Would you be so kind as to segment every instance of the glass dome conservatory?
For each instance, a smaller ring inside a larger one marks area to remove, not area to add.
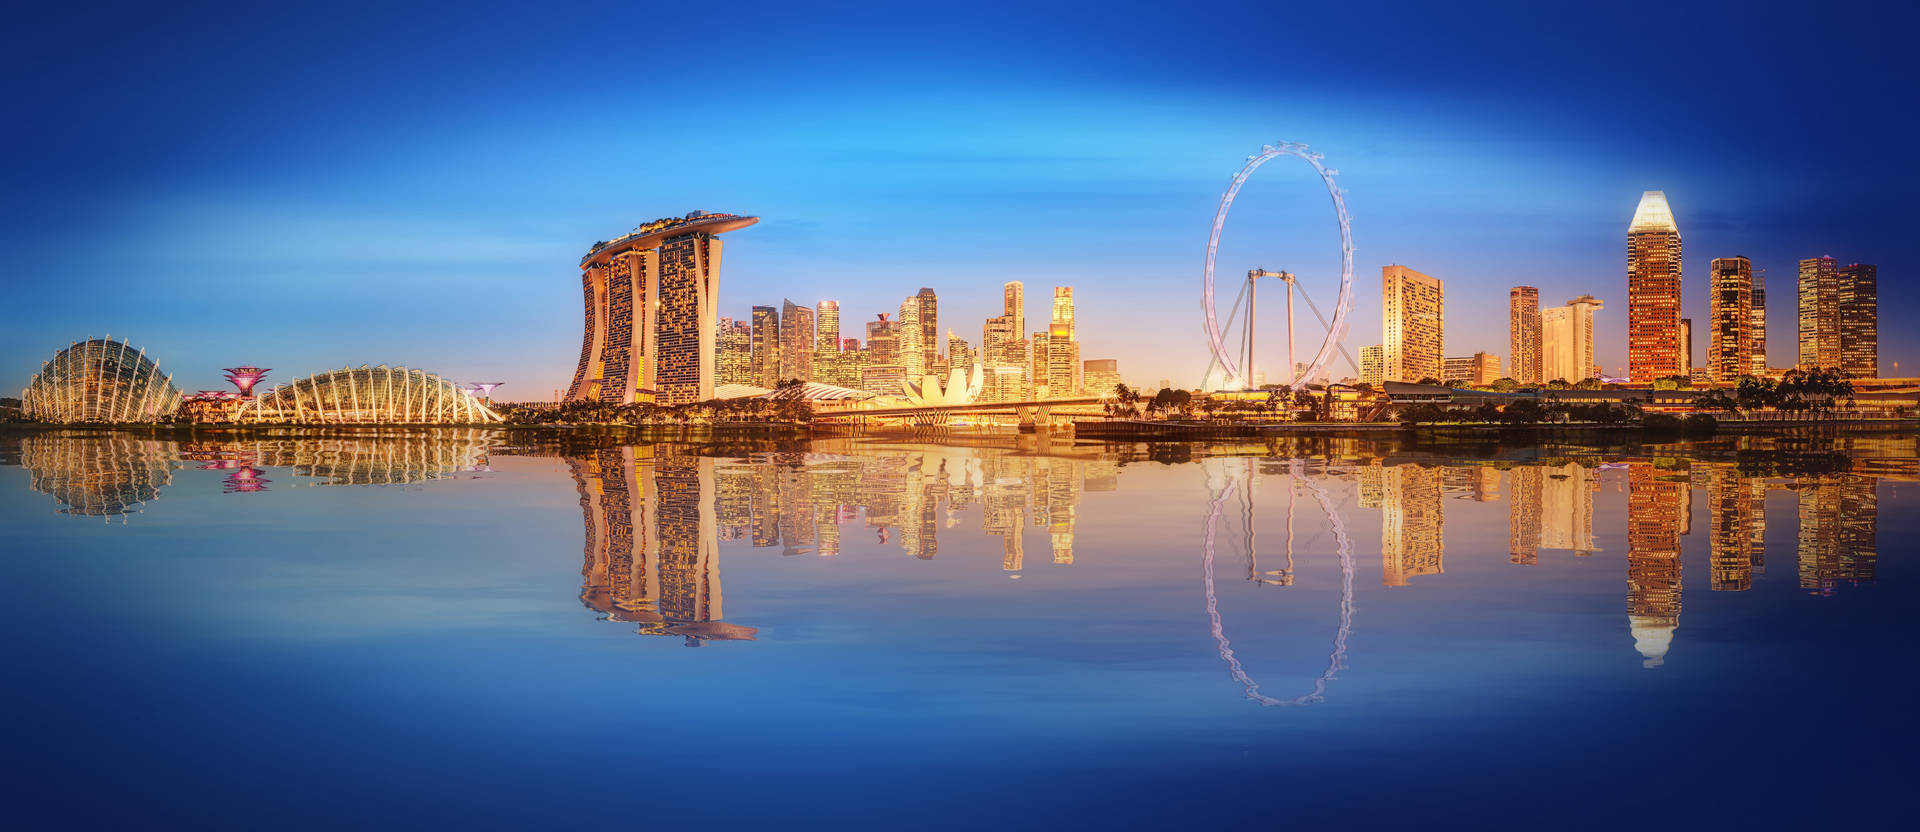
[[[330,424],[479,424],[503,420],[460,386],[435,374],[407,367],[364,366],[322,372],[275,387],[241,408],[238,419],[243,422]]]
[[[163,376],[156,363],[124,341],[91,338],[71,345],[46,362],[22,393],[22,410],[28,418],[40,421],[67,423],[84,422],[152,422],[172,414],[182,398],[180,392],[172,385],[170,376]]]

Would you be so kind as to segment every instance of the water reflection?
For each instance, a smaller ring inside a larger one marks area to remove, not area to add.
[[[1662,667],[1674,648],[1683,612],[1683,541],[1694,533],[1695,499],[1703,500],[1708,592],[1745,592],[1766,574],[1770,500],[1774,523],[1793,522],[1797,588],[1820,597],[1875,580],[1881,479],[1916,480],[1913,439],[1751,440],[1660,451],[1502,449],[1474,458],[1353,441],[1289,447],[1193,444],[1176,446],[1088,445],[954,447],[843,439],[777,444],[624,444],[575,438],[528,441],[496,431],[454,429],[378,433],[163,437],[111,431],[60,431],[19,435],[0,454],[27,468],[31,489],[54,497],[62,514],[123,518],[159,498],[182,467],[226,472],[218,487],[225,494],[254,494],[282,485],[384,485],[420,483],[488,469],[490,453],[547,456],[565,460],[583,512],[580,602],[609,620],[634,624],[641,634],[681,637],[687,645],[757,639],[758,628],[725,620],[719,559],[724,543],[783,554],[836,558],[856,534],[926,562],[938,558],[943,534],[998,537],[999,571],[1015,579],[1042,564],[1066,569],[1102,555],[1075,549],[1087,494],[1118,491],[1129,467],[1199,464],[1201,490],[1164,499],[1192,504],[1205,534],[1170,528],[1151,542],[1173,557],[1199,556],[1211,635],[1234,680],[1263,705],[1319,702],[1344,664],[1353,621],[1357,530],[1377,524],[1381,588],[1393,596],[1446,582],[1449,535],[1469,544],[1454,557],[1478,557],[1487,536],[1484,527],[1448,528],[1449,512],[1506,500],[1506,565],[1531,568],[1555,557],[1589,558],[1623,542],[1626,633],[1646,668]],[[1296,582],[1296,559],[1336,558],[1342,572],[1337,634],[1325,669],[1307,693],[1289,701],[1265,695],[1233,651],[1218,604],[1216,563],[1244,563],[1243,580],[1286,596]],[[1624,511],[1624,534],[1595,519],[1607,508]],[[1047,548],[1028,563],[1027,533],[1041,530]]]

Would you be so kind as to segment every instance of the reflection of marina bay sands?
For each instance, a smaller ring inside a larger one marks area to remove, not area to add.
[[[966,525],[1000,539],[998,569],[1015,577],[1040,563],[1058,567],[1104,560],[1075,546],[1087,494],[1116,491],[1127,466],[1155,461],[1153,446],[965,447],[898,445],[854,439],[814,440],[801,451],[741,451],[717,457],[708,449],[672,444],[579,450],[495,449],[504,435],[488,428],[378,434],[319,434],[243,439],[158,439],[113,432],[59,431],[0,438],[0,460],[19,459],[32,489],[53,496],[63,514],[122,518],[190,480],[174,475],[183,468],[208,468],[227,475],[204,486],[240,495],[294,484],[405,484],[486,469],[490,452],[528,453],[566,458],[583,510],[583,603],[611,619],[638,624],[641,632],[684,637],[690,643],[753,638],[756,629],[724,621],[718,556],[728,542],[796,555],[837,556],[856,532],[925,561],[940,556],[940,537]],[[1862,439],[1839,453],[1797,457],[1773,448],[1695,459],[1608,455],[1464,462],[1444,457],[1370,453],[1368,444],[1332,442],[1303,457],[1263,445],[1181,445],[1178,461],[1200,458],[1209,477],[1205,513],[1214,555],[1246,563],[1231,572],[1287,597],[1337,547],[1344,595],[1338,609],[1343,632],[1352,625],[1357,511],[1379,511],[1381,592],[1398,595],[1447,579],[1448,521],[1463,511],[1481,524],[1506,501],[1506,560],[1519,567],[1624,550],[1625,605],[1633,644],[1649,667],[1664,663],[1681,624],[1683,550],[1705,553],[1707,591],[1744,592],[1767,572],[1770,499],[1777,524],[1791,499],[1794,525],[1777,529],[1774,549],[1791,538],[1798,569],[1784,578],[1816,596],[1875,580],[1880,480],[1916,481],[1911,439],[1881,449]],[[1452,556],[1481,557],[1488,549],[1478,526],[1459,526]],[[1212,608],[1222,655],[1244,677],[1225,639],[1234,613]],[[1624,504],[1625,534],[1597,520],[1605,506]],[[1310,697],[1318,697],[1343,660],[1338,646]],[[1029,532],[1045,543],[1036,565],[1026,561]]]

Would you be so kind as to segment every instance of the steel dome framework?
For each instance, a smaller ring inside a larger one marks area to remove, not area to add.
[[[383,365],[325,371],[274,388],[243,407],[238,417],[241,422],[262,422],[314,424],[475,424],[499,422],[503,419],[454,382],[423,370]]]
[[[33,420],[64,423],[91,422],[115,423],[152,422],[175,412],[182,395],[143,350],[135,350],[125,339],[115,343],[108,338],[90,339],[73,344],[46,362],[21,393],[24,414]]]

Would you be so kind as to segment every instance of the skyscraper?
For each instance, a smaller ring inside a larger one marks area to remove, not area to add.
[[[1764,377],[1768,371],[1768,362],[1766,350],[1767,341],[1765,283],[1764,270],[1754,270],[1751,275],[1751,292],[1752,320],[1750,329],[1752,344],[1752,368],[1751,373],[1757,377]]]
[[[1710,267],[1710,318],[1709,348],[1706,360],[1710,380],[1728,382],[1752,373],[1753,361],[1754,294],[1751,263],[1746,256],[1712,259]]]
[[[780,354],[780,381],[794,380],[810,381],[813,374],[813,353],[816,337],[813,309],[785,300],[782,309],[781,343]]]
[[[585,308],[582,354],[565,400],[628,403],[650,399],[669,405],[711,398],[715,375],[718,279],[723,245],[716,235],[755,224],[758,218],[697,212],[650,222],[611,242],[597,243],[580,262]]]
[[[1693,368],[1692,359],[1693,348],[1692,329],[1692,320],[1688,318],[1682,318],[1680,323],[1681,363],[1679,375],[1690,377]]]
[[[1011,330],[1016,334],[1016,338],[1023,337],[1026,331],[1025,327],[1024,304],[1024,284],[1018,281],[1011,281],[1003,284],[1003,314],[1011,319]]]
[[[947,350],[951,367],[965,370],[969,372],[979,359],[972,345],[966,340],[955,336],[949,328],[947,335],[948,343]]]
[[[1840,369],[1851,377],[1878,378],[1877,324],[1878,314],[1877,291],[1877,269],[1876,265],[1856,264],[1839,269],[1837,275],[1838,304],[1841,330]]]
[[[915,296],[918,307],[918,315],[921,332],[923,362],[928,368],[932,367],[939,352],[938,299],[934,289],[922,287]]]
[[[1832,257],[1819,257],[1802,260],[1799,265],[1798,302],[1798,365],[1804,368],[1833,368],[1841,365],[1841,329],[1839,319],[1839,294],[1837,265]]]
[[[1627,236],[1628,306],[1628,373],[1630,381],[1647,382],[1662,377],[1682,374],[1683,359],[1680,332],[1682,286],[1682,239],[1663,191],[1646,191],[1637,206]]]
[[[780,325],[779,310],[770,306],[753,306],[752,311],[752,376],[754,385],[770,388],[776,386],[780,379]]]
[[[1046,383],[1052,396],[1073,396],[1080,388],[1082,368],[1075,326],[1075,311],[1072,287],[1055,287],[1045,363]]]
[[[1030,385],[1036,398],[1052,395],[1049,385],[1050,379],[1048,370],[1050,353],[1052,346],[1049,331],[1035,331],[1030,339],[1029,374]]]
[[[729,317],[721,317],[718,326],[716,363],[718,384],[734,384],[751,385],[754,380],[751,359],[752,328],[748,321],[737,321]]]
[[[1563,380],[1571,383],[1583,380],[1593,375],[1594,343],[1594,312],[1603,308],[1601,300],[1588,295],[1568,301],[1564,306],[1547,308],[1542,311],[1541,374],[1543,381]]]
[[[1440,280],[1399,265],[1383,266],[1384,379],[1411,382],[1426,378],[1439,379],[1443,372],[1444,319],[1443,314],[1443,284]]]
[[[843,377],[840,356],[840,310],[837,300],[821,300],[816,304],[815,313],[816,338],[813,360],[813,376],[810,380],[851,387]]]
[[[878,395],[901,395],[904,391],[901,383],[906,377],[899,358],[899,332],[895,322],[888,319],[887,313],[879,313],[876,320],[867,322],[867,344],[860,388]]]
[[[1103,397],[1113,396],[1122,380],[1117,369],[1117,359],[1090,359],[1083,362],[1083,384],[1088,394]]]
[[[1534,287],[1521,286],[1510,289],[1510,344],[1509,377],[1522,384],[1536,384],[1541,382],[1541,320],[1538,289]]]

